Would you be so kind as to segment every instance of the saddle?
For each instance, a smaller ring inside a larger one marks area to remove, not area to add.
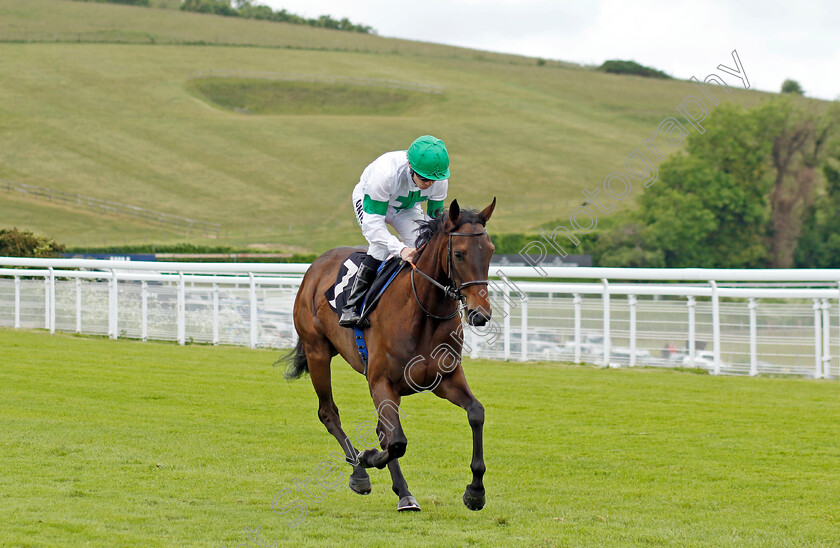
[[[325,292],[326,300],[333,311],[340,314],[349,297],[353,282],[358,269],[366,254],[365,252],[357,252],[350,255],[341,266],[338,271],[335,283]],[[361,305],[360,316],[364,320],[375,308],[385,290],[393,280],[398,272],[408,265],[397,257],[392,257],[382,263],[378,269],[376,277],[366,293]]]
[[[348,299],[353,283],[354,278],[366,254],[365,252],[357,252],[350,255],[340,267],[337,274],[336,281],[325,293],[326,300],[334,312],[339,315]],[[367,317],[375,308],[385,290],[403,267],[408,265],[397,257],[391,257],[378,268],[376,277],[363,298],[359,313],[360,317],[359,325],[364,326],[367,321]],[[367,378],[368,366],[368,352],[362,327],[357,326],[353,328],[358,350],[364,365],[364,374]]]

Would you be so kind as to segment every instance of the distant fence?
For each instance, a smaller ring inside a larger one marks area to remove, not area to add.
[[[174,228],[203,233],[205,237],[212,235],[218,238],[220,231],[220,225],[216,223],[210,223],[130,205],[107,201],[95,198],[43,187],[5,180],[0,180],[0,189],[37,197],[48,201],[86,208],[94,211],[132,217]]]
[[[251,71],[217,70],[207,70],[196,73],[193,78],[213,77],[226,78],[248,78],[272,80],[336,84],[344,84],[381,87],[436,94],[443,94],[445,89],[441,86],[389,79],[333,75],[289,73],[282,73]]]
[[[481,330],[466,329],[464,353],[473,358],[583,362],[609,367],[632,366],[690,367],[706,369],[713,374],[759,375],[774,374],[840,378],[840,349],[831,356],[840,341],[840,333],[832,333],[832,319],[840,312],[840,270],[750,270],[644,269],[544,267],[549,278],[586,281],[520,281],[538,274],[530,267],[501,266],[491,268],[490,296],[493,320]],[[137,262],[71,259],[25,259],[0,257],[0,327],[33,328],[134,338],[246,345],[252,347],[289,347],[296,342],[291,310],[306,264]]]

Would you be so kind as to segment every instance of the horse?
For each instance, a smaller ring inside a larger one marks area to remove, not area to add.
[[[463,339],[462,307],[469,325],[485,326],[492,317],[487,288],[490,259],[495,249],[485,229],[496,205],[496,198],[481,213],[471,209],[461,210],[456,199],[434,219],[418,222],[417,253],[410,267],[400,270],[368,318],[371,325],[365,330],[368,352],[367,367],[359,353],[353,329],[338,326],[338,316],[329,306],[324,294],[335,281],[340,267],[351,254],[361,248],[342,247],[329,250],[314,261],[305,274],[295,300],[293,315],[298,341],[294,349],[284,358],[289,365],[285,377],[291,381],[308,372],[318,399],[318,417],[329,433],[337,439],[353,469],[349,482],[350,490],[363,495],[372,492],[367,468],[389,468],[394,493],[399,497],[397,511],[420,511],[420,506],[409,490],[398,461],[406,452],[407,441],[400,424],[400,398],[427,390],[465,409],[472,432],[473,446],[471,464],[472,482],[467,485],[462,500],[469,510],[481,510],[485,504],[483,443],[482,438],[485,411],[468,386],[461,363]],[[378,418],[376,429],[382,451],[373,448],[358,452],[343,430],[331,388],[331,358],[339,353],[357,373],[365,374]]]

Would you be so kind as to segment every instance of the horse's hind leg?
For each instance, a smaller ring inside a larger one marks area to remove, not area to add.
[[[379,419],[377,429],[380,435],[380,441],[383,451],[371,449],[362,452],[360,456],[360,463],[366,468],[374,467],[382,469],[391,461],[401,457],[406,453],[407,442],[400,423],[399,416],[401,412],[399,407],[400,397],[395,391],[388,380],[382,380],[371,385],[371,394]]]
[[[399,498],[397,509],[399,511],[420,511],[421,509],[415,498],[411,495],[406,482],[399,465],[398,459],[394,459],[387,463],[392,480],[392,488],[394,492]]]
[[[318,416],[330,434],[336,438],[343,449],[347,462],[353,466],[353,471],[349,480],[349,487],[356,493],[365,495],[371,493],[371,483],[367,471],[359,464],[358,453],[342,429],[338,409],[334,401],[331,388],[331,372],[330,368],[331,354],[328,346],[325,342],[323,345],[304,344],[304,348],[309,368],[310,377],[319,400]]]
[[[379,416],[377,430],[383,452],[372,449],[364,451],[360,456],[360,460],[363,466],[382,468],[387,464],[392,480],[392,489],[399,498],[397,511],[420,511],[420,506],[410,492],[397,459],[404,455],[407,444],[399,419],[400,409],[399,410],[400,398],[388,381],[380,381],[372,387],[371,394]]]

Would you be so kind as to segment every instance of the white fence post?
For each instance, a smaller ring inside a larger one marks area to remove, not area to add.
[[[814,298],[812,308],[814,312],[814,340],[815,362],[815,378],[818,379],[822,377],[822,351],[821,336],[822,332],[821,325],[821,316],[819,300]]]
[[[76,278],[75,282],[76,290],[76,298],[75,321],[75,333],[81,333],[82,313],[82,282],[81,278]]]
[[[249,273],[250,291],[249,289],[250,311],[250,348],[257,348],[257,306],[256,283],[253,273]]]
[[[44,278],[44,328],[48,330],[50,326],[50,290],[49,275],[45,275]]]
[[[634,295],[628,295],[628,300],[630,312],[630,360],[629,364],[633,368],[636,364],[636,313],[637,297]]]
[[[110,269],[111,277],[109,281],[109,299],[108,304],[109,316],[109,337],[113,339],[117,339],[118,322],[117,317],[118,307],[117,298],[118,300],[117,285],[117,276],[114,270]]]
[[[19,275],[14,277],[15,295],[15,313],[14,326],[16,329],[20,329],[21,320],[20,322],[21,310],[21,304],[20,300],[21,294],[20,288],[21,282]]]
[[[141,340],[145,343],[148,339],[148,286],[146,281],[141,281]]]
[[[689,367],[695,367],[696,347],[696,336],[695,317],[696,301],[694,296],[688,296],[688,302],[687,302],[689,318],[688,319],[688,326],[689,334],[688,347]]]
[[[718,290],[717,284],[713,279],[709,282],[712,292],[712,305],[713,327],[713,354],[714,356],[713,375],[719,375],[721,371],[721,361],[720,352],[721,348],[720,331],[720,312]]]
[[[573,295],[574,305],[574,361],[577,365],[581,363],[581,307],[582,300],[581,295],[577,293]]]
[[[186,289],[185,284],[185,279],[182,271],[178,272],[179,278],[178,284],[177,313],[177,340],[180,345],[185,345],[186,341],[186,316],[185,293]]]
[[[526,299],[521,302],[522,307],[521,310],[521,330],[522,334],[521,343],[521,350],[520,361],[527,361],[528,357],[528,352],[527,347],[528,341],[527,336],[528,314],[528,303]]]
[[[469,340],[470,354],[470,359],[479,359],[479,354],[478,345],[479,339],[478,334],[471,329],[466,327],[466,339]],[[293,329],[292,334],[292,340],[294,344],[297,344],[298,335],[296,329]]]
[[[750,348],[750,375],[755,376],[758,374],[757,363],[757,303],[755,298],[750,298],[748,303],[750,324],[749,328]]]
[[[504,334],[503,344],[504,354],[504,360],[510,360],[511,356],[511,327],[510,308],[509,287],[506,283],[503,288],[503,310],[504,316],[503,320]]]
[[[607,279],[603,277],[602,281],[603,287],[602,297],[603,305],[603,357],[604,361],[603,366],[608,368],[610,365],[611,345],[610,340],[611,336],[610,317],[610,304],[609,283]]]
[[[56,313],[55,308],[56,308],[55,287],[55,274],[53,268],[49,266],[49,329],[51,334],[55,334]]]
[[[218,283],[213,283],[213,328],[212,341],[213,345],[219,345],[219,290]]]
[[[828,299],[822,299],[822,321],[823,331],[822,335],[823,343],[822,355],[823,365],[823,378],[827,379],[831,379],[830,366],[831,361],[830,348],[830,305]]]

